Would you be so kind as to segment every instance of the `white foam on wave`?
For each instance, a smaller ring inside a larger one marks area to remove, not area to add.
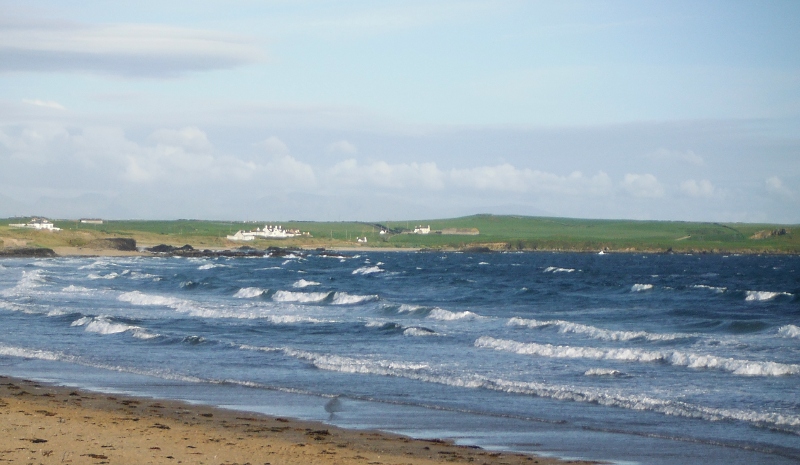
[[[641,292],[650,290],[654,289],[652,284],[640,284],[638,283],[631,286],[631,292]]]
[[[172,297],[168,297],[156,295],[146,294],[139,291],[129,291],[121,294],[118,298],[119,301],[128,302],[134,305],[149,306],[166,306],[172,308],[181,307],[189,304],[189,301]]]
[[[54,361],[63,360],[68,361],[75,357],[68,356],[60,352],[56,352],[43,350],[31,349],[16,347],[12,347],[0,345],[0,356],[8,356],[22,358]]]
[[[439,335],[436,332],[426,328],[414,327],[409,327],[404,330],[403,333],[404,336],[420,337],[435,336]]]
[[[424,310],[426,309],[426,307],[418,305],[405,304],[401,304],[397,311],[400,313],[412,313]]]
[[[319,320],[291,315],[285,316],[272,314],[270,308],[252,307],[241,308],[239,307],[223,306],[215,308],[203,307],[192,301],[169,297],[145,294],[138,291],[131,291],[118,296],[118,300],[132,303],[133,305],[154,306],[165,306],[173,309],[178,312],[187,314],[194,317],[205,318],[263,319],[277,323],[314,322],[321,322]]]
[[[80,357],[59,352],[4,346],[0,345],[0,356],[9,356],[23,358],[67,362],[89,367],[125,373],[136,374],[170,380],[193,383],[219,383],[219,381],[200,378],[188,375],[184,375],[161,369],[140,369],[129,367],[92,362],[84,359]]]
[[[482,318],[481,316],[469,311],[455,312],[449,311],[436,307],[428,314],[427,318],[438,320],[446,321],[465,320],[472,320]]]
[[[129,278],[132,279],[149,279],[158,280],[162,279],[159,276],[147,273],[133,271],[133,272],[130,273]]]
[[[352,274],[357,275],[366,275],[376,273],[384,272],[384,270],[377,266],[364,266],[366,267],[361,267],[356,269],[352,271]]]
[[[267,315],[263,318],[274,324],[286,324],[309,323],[324,323],[329,321],[322,320],[310,317],[297,315]]]
[[[96,317],[83,317],[71,323],[71,327],[81,326],[85,328],[85,331],[106,335],[117,334],[130,331],[134,337],[141,339],[149,339],[157,337],[159,335],[150,333],[138,326],[115,322],[111,321],[109,317],[103,315]]]
[[[783,337],[796,338],[800,338],[800,327],[790,324],[779,327],[778,334]]]
[[[614,377],[623,375],[623,373],[617,370],[604,368],[591,368],[584,373],[584,376],[609,376]]]
[[[311,303],[321,302],[327,298],[330,294],[330,292],[298,292],[279,290],[272,297],[273,300],[279,302],[288,302]]]
[[[562,272],[571,273],[575,271],[575,269],[565,268],[556,267],[550,266],[551,267],[547,267],[544,271],[546,273],[555,273]]]
[[[587,325],[560,320],[545,320],[525,319],[517,317],[513,317],[508,321],[507,325],[512,326],[522,326],[532,328],[552,327],[557,327],[560,333],[570,333],[581,334],[596,339],[611,341],[628,341],[636,339],[643,339],[649,341],[667,341],[684,338],[692,337],[692,334],[668,333],[651,333],[644,331],[629,331],[609,330]]]
[[[743,376],[783,376],[800,374],[800,365],[771,362],[743,360],[702,354],[686,353],[675,351],[651,351],[629,348],[607,348],[560,346],[548,344],[526,343],[484,336],[477,339],[474,343],[475,347],[491,349],[525,355],[530,355],[556,358],[606,360],[647,363],[658,362],[698,369],[717,369]]]
[[[591,403],[633,410],[651,411],[667,415],[703,419],[709,421],[734,420],[741,421],[758,426],[784,426],[795,427],[800,426],[800,415],[772,412],[714,408],[676,400],[662,399],[642,394],[623,394],[615,390],[596,388],[585,388],[567,385],[555,385],[538,382],[514,381],[486,377],[481,375],[466,373],[455,375],[440,372],[427,364],[420,363],[362,359],[336,355],[322,354],[286,348],[277,348],[241,346],[242,349],[284,353],[286,355],[310,363],[317,368],[335,372],[391,376],[469,389],[482,389],[568,401]],[[792,434],[800,434],[793,430]]]
[[[30,271],[23,271],[21,277],[15,286],[0,291],[0,295],[7,297],[26,295],[45,284],[46,282],[46,276],[44,270],[38,269]]]
[[[701,289],[705,289],[710,290],[716,293],[723,293],[728,289],[725,287],[717,287],[706,285],[701,285],[695,285],[691,286],[692,288]]]
[[[769,301],[781,296],[793,297],[793,294],[786,292],[755,291],[746,291],[746,301]]]
[[[355,295],[349,294],[345,292],[335,292],[331,301],[331,304],[338,305],[351,305],[358,304],[363,302],[377,300],[379,297],[376,295]]]
[[[266,290],[258,287],[245,287],[247,288],[242,288],[237,291],[233,296],[234,298],[238,298],[242,299],[259,297],[260,296],[267,292]]]
[[[219,266],[220,265],[210,263],[209,264],[205,264],[198,267],[198,270],[206,270],[213,269]]]
[[[319,282],[304,280],[306,279],[301,279],[293,283],[292,287],[297,288],[303,288],[311,286],[317,286],[321,284]]]
[[[111,272],[111,273],[104,275],[99,274],[95,273],[91,273],[86,277],[91,280],[95,280],[104,279],[109,280],[118,278],[120,276],[119,274],[115,272]]]
[[[62,292],[71,293],[89,293],[93,292],[93,290],[85,287],[73,285],[71,285],[62,289]]]

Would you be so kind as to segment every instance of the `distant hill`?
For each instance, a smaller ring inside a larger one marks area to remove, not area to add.
[[[224,239],[239,230],[253,230],[268,224],[279,224],[284,227],[310,232],[311,237],[287,239],[259,240],[246,244],[255,247],[279,246],[328,247],[455,249],[481,247],[493,250],[521,250],[650,252],[775,253],[800,253],[800,225],[663,221],[605,220],[482,214],[450,219],[428,219],[369,223],[361,222],[262,221],[258,222],[239,222],[192,220],[153,221],[139,220],[107,221],[99,225],[82,224],[75,220],[53,220],[63,231],[57,233],[12,229],[7,226],[27,218],[0,220],[0,238],[6,246],[19,245],[49,247],[82,247],[100,239],[114,237],[135,239],[138,245],[170,244],[175,245],[191,244],[196,247],[228,248],[243,245]],[[413,234],[415,226],[430,226],[430,234]],[[357,238],[366,238],[367,243],[358,243]]]

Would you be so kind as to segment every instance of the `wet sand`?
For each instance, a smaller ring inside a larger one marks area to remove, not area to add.
[[[0,376],[0,463],[37,464],[219,464],[234,465],[319,464],[364,465],[465,463],[476,464],[538,464],[589,463],[585,462],[566,462],[522,454],[489,452],[478,448],[459,446],[443,441],[414,440],[401,436],[371,431],[346,430],[319,423],[299,421],[170,401],[95,393]]]

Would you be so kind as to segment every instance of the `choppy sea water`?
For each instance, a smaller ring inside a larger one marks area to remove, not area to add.
[[[518,253],[500,254],[367,252],[333,257],[311,254],[247,259],[118,258],[7,259],[0,262],[0,373],[104,391],[174,398],[284,416],[325,421],[345,427],[376,428],[421,437],[440,437],[489,448],[628,463],[784,464],[800,462],[800,256],[762,256]]]

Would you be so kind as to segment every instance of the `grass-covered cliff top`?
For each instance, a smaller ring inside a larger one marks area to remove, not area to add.
[[[98,238],[115,237],[134,238],[139,245],[169,244],[174,245],[190,244],[196,248],[225,248],[247,245],[259,248],[271,246],[402,248],[436,248],[455,249],[471,247],[518,250],[613,251],[652,251],[744,253],[800,253],[800,225],[614,220],[596,220],[517,216],[475,215],[461,218],[370,223],[356,222],[308,222],[300,221],[270,222],[235,222],[198,220],[144,221],[136,220],[108,221],[101,225],[83,224],[75,220],[50,219],[63,231],[52,232],[10,228],[7,224],[25,222],[31,218],[10,218],[0,221],[0,246],[9,247],[27,246],[44,247],[85,247]],[[279,224],[287,229],[294,228],[311,233],[311,237],[265,240],[241,243],[226,240],[225,236],[240,230],[253,230],[266,224]],[[416,225],[430,226],[432,233],[425,235],[411,233]],[[478,230],[478,235],[439,234],[438,231],[473,231]],[[367,237],[367,244],[357,242],[357,237]],[[388,230],[388,234],[380,235],[380,229]]]

